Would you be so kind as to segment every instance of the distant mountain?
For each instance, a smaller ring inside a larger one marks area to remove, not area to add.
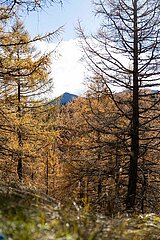
[[[59,106],[65,105],[77,98],[79,97],[77,95],[66,92],[64,93],[60,96],[56,98],[48,104],[52,106],[55,105],[61,105]]]

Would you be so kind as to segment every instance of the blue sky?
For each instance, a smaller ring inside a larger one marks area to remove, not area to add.
[[[31,12],[28,16],[27,14],[24,18],[25,25],[28,30],[33,37],[35,34],[43,34],[47,32],[51,32],[63,25],[64,25],[64,31],[61,35],[61,38],[63,38],[63,40],[67,40],[71,39],[76,38],[75,29],[74,29],[77,24],[78,19],[82,22],[85,27],[90,31],[94,31],[96,29],[97,23],[97,19],[94,17],[92,0],[64,0],[64,3],[62,8],[60,4],[55,4],[51,7],[45,8],[45,9],[38,12]]]
[[[52,7],[45,8],[44,10],[38,12],[32,12],[28,15],[24,16],[23,15],[24,23],[31,37],[33,37],[38,34],[44,35],[47,32],[51,32],[63,25],[64,25],[64,30],[59,37],[59,39],[55,39],[49,43],[40,43],[39,47],[42,51],[53,50],[59,40],[63,40],[57,50],[58,52],[59,58],[53,56],[52,63],[51,67],[52,69],[51,77],[53,78],[54,87],[53,92],[51,97],[55,97],[60,95],[66,92],[77,94],[82,94],[85,92],[85,88],[83,84],[86,78],[86,70],[84,66],[80,60],[82,56],[81,50],[78,45],[77,36],[75,30],[76,25],[77,27],[77,21],[80,20],[82,24],[88,32],[94,32],[98,25],[98,19],[96,19],[94,15],[93,10],[92,0],[63,0],[63,7],[55,3]]]
[[[56,48],[56,52],[56,53],[52,55],[51,73],[51,77],[53,81],[54,88],[50,97],[53,98],[58,96],[64,93],[64,92],[68,92],[79,95],[84,94],[87,89],[85,83],[88,78],[88,69],[81,60],[82,56],[82,52],[78,43],[78,37],[75,28],[78,23],[78,19],[84,27],[87,34],[94,33],[98,29],[100,22],[99,18],[95,17],[94,12],[94,7],[92,3],[93,0],[63,0],[63,8],[60,4],[56,4],[38,12],[30,12],[30,14],[23,17],[25,25],[32,38],[33,37],[38,34],[43,35],[48,32],[52,32],[64,24],[64,31],[60,35],[58,39],[56,38],[51,42],[42,42],[38,43],[38,48],[43,52],[52,51]],[[55,47],[58,43],[58,48]]]

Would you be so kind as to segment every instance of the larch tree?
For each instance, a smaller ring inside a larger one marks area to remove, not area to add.
[[[124,190],[121,185],[121,197],[116,188],[116,183],[119,183],[120,176],[118,176],[120,167],[117,157],[116,149],[114,145],[120,142],[113,134],[114,126],[118,120],[116,110],[112,101],[109,97],[100,92],[96,95],[93,90],[94,86],[92,86],[92,90],[84,97],[79,98],[66,106],[61,107],[60,111],[56,119],[56,125],[60,132],[60,137],[56,143],[56,150],[60,168],[59,181],[56,193],[57,192],[61,198],[66,199],[71,197],[76,199],[81,205],[89,205],[92,209],[99,210],[107,214],[116,212],[120,205],[119,203],[122,198]],[[108,127],[108,123],[110,123],[110,128]],[[111,122],[114,118],[114,123]],[[119,152],[119,158],[121,157]]]
[[[151,179],[158,179],[158,172],[150,169],[151,165],[157,164],[159,157],[159,138],[160,130],[159,125],[156,124],[159,118],[159,101],[160,103],[159,91],[154,91],[154,89],[159,89],[160,83],[160,6],[159,0],[98,0],[94,2],[96,14],[102,19],[102,24],[97,34],[91,36],[87,36],[81,26],[79,26],[79,35],[81,39],[82,48],[85,54],[87,63],[91,68],[92,72],[101,74],[101,85],[103,89],[110,92],[110,97],[121,115],[128,123],[120,130],[117,129],[121,135],[122,129],[126,136],[126,141],[128,156],[128,189],[126,193],[126,209],[135,211],[136,207],[140,206],[143,213],[144,209],[144,201],[148,202],[148,206],[150,201],[146,199],[148,195],[146,194],[149,189],[148,183],[149,181],[149,172],[156,176]],[[124,94],[114,94],[115,87],[122,90],[126,90],[130,98],[126,100]],[[156,159],[150,158],[153,151]],[[159,190],[159,183],[158,185],[157,194]]]
[[[1,104],[3,101],[3,116],[1,115],[3,122],[1,126],[1,131],[6,137],[6,148],[5,155],[7,153],[17,160],[17,172],[20,182],[23,178],[23,165],[24,159],[33,159],[39,156],[43,141],[43,147],[45,147],[43,135],[47,144],[48,143],[46,131],[47,127],[45,126],[43,113],[44,111],[41,106],[42,96],[51,86],[51,80],[49,77],[50,54],[43,55],[37,52],[35,48],[31,45],[29,35],[25,30],[22,21],[16,20],[13,26],[0,38],[1,60],[1,65],[0,69],[1,77],[0,85],[1,91]],[[28,44],[23,44],[24,42],[28,42]]]
[[[31,179],[35,175],[34,179],[38,180],[41,174],[45,175],[44,178],[46,178],[46,158],[51,157],[47,161],[51,160],[53,154],[51,153],[52,145],[52,140],[55,132],[50,130],[52,128],[46,121],[47,111],[41,104],[42,96],[40,96],[41,93],[45,93],[49,86],[51,81],[48,77],[49,76],[50,54],[39,54],[33,45],[38,41],[44,40],[49,41],[61,33],[62,27],[59,28],[42,36],[38,35],[32,38],[31,39],[20,20],[16,20],[26,13],[29,14],[32,10],[37,12],[55,4],[63,4],[63,0],[39,0],[41,1],[31,0],[18,1],[12,0],[5,0],[0,2],[0,49],[1,53],[0,62],[0,127],[1,134],[0,141],[0,158],[4,160],[5,164],[1,164],[1,169],[2,175],[7,175],[7,181],[11,178],[15,180],[15,174],[12,178],[12,172],[18,171],[17,173],[19,180],[24,179],[25,170],[29,176],[27,169],[27,161],[33,162],[29,168],[31,173]],[[36,165],[34,160],[39,158],[43,164]],[[15,159],[17,162],[17,170],[15,170]],[[32,173],[39,171],[39,175],[34,174]],[[46,189],[48,184],[46,180]],[[40,169],[40,165],[44,166]],[[42,168],[44,168],[43,174],[42,172]],[[9,173],[7,169],[11,169]]]

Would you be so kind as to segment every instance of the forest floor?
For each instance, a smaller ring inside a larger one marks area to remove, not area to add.
[[[71,208],[55,204],[50,199],[46,202],[36,194],[29,195],[25,193],[17,195],[17,193],[0,192],[0,239],[11,240],[56,240],[54,239],[63,240],[160,240],[160,216],[153,213],[144,215],[135,215],[131,217],[125,216],[119,216],[111,218],[94,214],[83,208],[79,208],[76,204],[73,203]]]

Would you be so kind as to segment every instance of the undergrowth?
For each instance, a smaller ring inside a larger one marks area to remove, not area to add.
[[[67,207],[56,204],[46,203],[40,199],[40,197],[36,195],[26,195],[22,192],[22,196],[11,193],[0,193],[0,234],[4,234],[7,240],[52,240],[56,239],[61,240],[123,240],[160,240],[160,216],[154,214],[131,216],[133,217],[123,216],[118,216],[113,218],[109,218],[104,216],[95,214],[89,211],[89,209],[79,207],[79,206],[74,203]]]

